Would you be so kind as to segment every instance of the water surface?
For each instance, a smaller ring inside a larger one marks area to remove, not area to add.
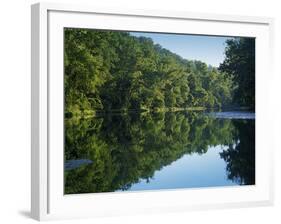
[[[89,193],[123,191],[153,190],[187,188],[214,187],[240,185],[255,185],[255,123],[254,114],[242,112],[213,113],[209,114],[197,112],[168,112],[164,113],[148,113],[112,114],[103,115],[90,119],[65,119],[65,164],[69,167],[65,171],[65,194],[80,193]]]

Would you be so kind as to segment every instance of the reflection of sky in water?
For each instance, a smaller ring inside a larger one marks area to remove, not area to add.
[[[181,158],[171,164],[167,166],[162,168],[160,171],[156,171],[153,177],[148,184],[143,178],[139,183],[133,184],[129,190],[133,191],[138,190],[146,190],[165,189],[180,188],[203,187],[226,186],[232,186],[237,184],[227,179],[226,172],[226,164],[224,160],[220,158],[219,152],[223,151],[223,146],[218,146],[214,147],[210,147],[206,153],[200,155],[196,153],[189,155],[185,155]]]
[[[116,115],[110,116],[105,116],[100,119],[94,119],[79,121],[79,124],[67,123],[69,132],[66,147],[67,156],[65,174],[65,194],[125,191],[195,188],[240,185],[255,185],[255,119],[233,119],[221,118],[217,119],[200,113],[193,113],[177,112],[179,113],[147,114],[141,116],[134,114],[123,116]],[[145,177],[153,176],[148,184]],[[85,135],[90,137],[85,142]],[[204,154],[195,153],[200,151]],[[234,116],[238,116],[237,111]],[[230,113],[232,118],[234,113]]]

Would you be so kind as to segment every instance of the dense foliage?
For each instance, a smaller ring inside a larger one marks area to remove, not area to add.
[[[226,41],[225,58],[218,69],[199,61],[193,61],[185,59],[153,42],[150,38],[134,36],[128,32],[105,31],[85,29],[78,29],[66,28],[64,34],[64,80],[65,102],[65,161],[76,161],[80,159],[88,159],[93,163],[71,170],[65,170],[65,193],[105,192],[119,190],[126,190],[141,179],[150,180],[156,171],[180,158],[185,154],[204,153],[212,146],[222,145],[226,148],[219,155],[227,162],[226,170],[228,178],[240,184],[255,184],[255,121],[227,120],[215,119],[192,112],[175,112],[179,110],[211,108],[219,108],[227,106],[244,106],[254,110],[255,104],[255,38],[231,38]],[[95,118],[86,119],[87,115],[95,115]]]
[[[221,68],[223,72],[200,61],[192,61],[184,59],[157,44],[153,43],[152,39],[143,37],[136,37],[127,32],[105,31],[65,28],[65,51],[64,55],[65,71],[65,109],[66,115],[82,115],[93,114],[97,111],[113,111],[144,110],[149,111],[162,110],[174,110],[195,107],[205,107],[210,108],[219,107],[231,104],[232,100],[233,77],[237,77],[227,69],[226,62]],[[227,74],[228,71],[231,75]]]
[[[254,121],[250,121],[216,119],[206,116],[202,116],[198,113],[175,112],[169,113],[149,113],[122,115],[111,115],[99,117],[92,119],[77,120],[71,119],[66,119],[65,160],[85,159],[89,159],[94,162],[89,165],[81,166],[80,168],[66,171],[65,178],[65,193],[109,192],[119,190],[126,190],[130,188],[132,184],[139,182],[141,178],[150,181],[156,171],[180,158],[185,154],[191,154],[195,153],[202,154],[206,153],[210,146],[224,145],[225,150],[221,152],[221,157],[227,162],[227,172],[228,178],[240,184],[255,184],[255,145],[249,143],[254,142]]]
[[[231,77],[233,77],[234,85],[234,90],[233,102],[241,106],[245,106],[250,107],[253,111],[255,107],[255,38],[235,38],[233,39],[229,39],[226,41],[225,58],[224,62],[220,65],[219,70],[226,73]]]

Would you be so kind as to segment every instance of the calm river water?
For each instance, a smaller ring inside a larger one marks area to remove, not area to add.
[[[189,112],[167,112],[165,113],[132,113],[125,115],[117,114],[103,115],[90,119],[76,120],[72,118],[65,120],[65,194],[123,191],[156,190],[165,189],[192,188],[243,185],[255,185],[255,114],[245,112],[221,112],[217,113]]]

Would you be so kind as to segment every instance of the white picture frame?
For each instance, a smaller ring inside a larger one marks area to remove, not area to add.
[[[268,107],[266,107],[268,100],[267,92],[270,88],[271,67],[273,43],[273,19],[269,18],[210,14],[183,12],[175,12],[140,10],[112,9],[98,9],[93,6],[85,6],[43,3],[38,3],[31,6],[32,22],[32,111],[31,188],[31,213],[33,218],[39,220],[109,216],[144,213],[184,211],[192,209],[198,209],[271,205],[273,201],[273,155],[268,129],[272,121]],[[256,48],[256,184],[252,186],[215,188],[145,191],[125,193],[108,193],[73,195],[63,195],[63,73],[63,27],[75,27],[124,30],[183,33],[213,35],[245,36],[256,37]]]

